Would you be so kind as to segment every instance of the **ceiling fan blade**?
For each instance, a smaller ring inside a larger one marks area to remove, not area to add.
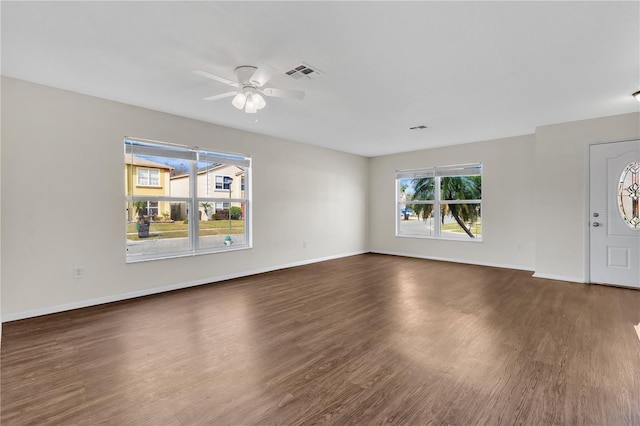
[[[305,95],[305,91],[286,89],[264,88],[266,89],[259,90],[267,96],[274,97],[288,98],[292,98],[302,100]]]
[[[217,100],[236,95],[239,92],[235,91],[231,91],[233,92],[227,92],[225,93],[204,98],[204,100]]]
[[[239,87],[238,83],[219,76],[206,72],[207,71],[196,70],[194,73],[207,78],[235,87]]]
[[[256,70],[250,78],[250,82],[256,86],[260,87],[267,83],[273,76],[280,72],[274,67],[270,65],[266,64],[261,64]]]

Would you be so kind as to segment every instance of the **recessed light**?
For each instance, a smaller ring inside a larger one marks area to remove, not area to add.
[[[638,91],[632,94],[632,97],[633,95],[636,99],[637,100],[640,102],[640,91]]]
[[[428,128],[428,126],[424,125],[416,125],[418,126],[409,127],[409,130],[423,130]]]

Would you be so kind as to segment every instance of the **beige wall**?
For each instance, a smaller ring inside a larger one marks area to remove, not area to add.
[[[369,174],[371,189],[369,209],[370,219],[370,249],[376,252],[389,253],[526,269],[534,269],[535,231],[534,204],[533,200],[535,180],[533,159],[535,150],[535,140],[532,135],[509,138],[371,158]],[[470,163],[481,162],[483,166],[482,242],[468,241],[453,241],[417,238],[403,238],[395,236],[395,171],[400,170]]]
[[[2,316],[2,296],[1,298],[2,290],[2,244],[0,243],[0,343],[2,338],[2,326],[1,322]],[[2,241],[2,174],[0,168],[0,242]],[[0,125],[0,167],[2,163],[2,141],[4,132]],[[0,101],[0,120],[2,116],[2,107]],[[2,84],[0,84],[0,98],[1,100],[2,88],[1,90]]]
[[[376,189],[370,193],[370,250],[380,252],[534,270],[536,277],[588,282],[588,220],[586,212],[588,197],[588,148],[590,144],[634,139],[640,137],[640,112],[538,127],[535,134],[531,135],[379,157],[370,160],[370,186]],[[394,183],[393,178],[395,170],[464,163],[483,162],[483,242],[462,242],[395,237]]]
[[[2,82],[2,296],[2,316],[7,320],[149,293],[154,291],[207,282],[234,276],[366,251],[367,158],[215,125],[3,77]],[[253,249],[129,264],[125,262],[123,136],[139,137],[195,146],[213,151],[246,153],[253,158]],[[43,216],[41,210],[30,208],[35,198],[40,205],[57,207]],[[31,170],[48,169],[46,182],[37,173],[24,173],[26,164]],[[74,280],[73,269],[76,265],[85,268],[85,278]],[[90,206],[90,211],[100,214],[76,215],[78,206]],[[300,185],[294,178],[300,176]]]
[[[633,113],[621,115],[538,127],[536,131],[535,161],[536,167],[536,189],[535,202],[537,243],[536,244],[536,276],[583,282],[588,280],[588,261],[587,254],[589,223],[586,207],[588,200],[588,145],[594,143],[621,141],[640,137],[640,113]]]
[[[186,176],[170,179],[170,190],[172,195],[178,197],[188,197],[190,192],[189,178],[187,174]]]
[[[586,250],[588,231],[586,212],[587,190],[587,151],[590,143],[640,138],[640,113],[629,114],[539,127],[535,134],[366,159],[357,156],[228,128],[20,81],[2,78],[1,211],[1,313],[8,320],[191,285],[371,250],[388,253],[535,270],[536,276],[581,281],[588,279]],[[125,263],[124,200],[122,165],[122,142],[124,135],[197,146],[214,151],[245,153],[253,157],[253,249],[131,264]],[[395,170],[475,162],[483,162],[483,242],[467,242],[401,238],[395,237]],[[27,208],[36,196],[40,204],[58,206],[44,221],[40,210]],[[48,181],[43,182],[40,176],[23,172],[26,161],[31,169],[49,169]],[[88,206],[100,216],[70,214],[80,206]],[[85,278],[73,279],[73,267],[85,269]]]

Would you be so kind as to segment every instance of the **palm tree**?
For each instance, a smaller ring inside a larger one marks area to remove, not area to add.
[[[135,209],[135,213],[133,217],[137,217],[139,221],[143,219],[143,213],[146,207],[147,207],[147,203],[144,201],[136,201],[131,203],[132,209]]]
[[[413,200],[434,200],[435,196],[435,179],[432,177],[426,177],[424,178],[414,178],[411,183],[413,187],[413,194],[408,195],[407,199],[411,198]],[[413,204],[415,205],[406,206],[413,210],[419,218],[426,219],[430,216],[433,210],[434,206],[433,204]]]
[[[481,199],[481,176],[454,176],[440,178],[440,196],[441,200],[476,200]],[[480,215],[480,208],[479,204],[448,204],[442,203],[440,212],[442,224],[447,214],[449,213],[470,238],[475,238],[466,223],[473,224]],[[426,177],[424,178],[416,178],[411,181],[414,188],[413,200],[435,200],[435,183],[436,179],[432,177]],[[429,204],[418,204],[411,206],[418,215],[422,215],[423,219],[429,216],[433,210],[433,205]]]

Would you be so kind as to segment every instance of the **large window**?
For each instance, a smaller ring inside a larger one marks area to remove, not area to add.
[[[126,138],[124,142],[125,153],[126,257],[128,262],[215,252],[250,247],[250,182],[251,160],[249,156],[204,151],[193,148],[138,139]],[[225,193],[216,193],[212,188],[218,189],[218,182]]]
[[[456,240],[478,241],[482,240],[482,164],[466,164],[453,166],[437,167],[415,170],[396,171],[396,235],[403,237],[434,238]]]

